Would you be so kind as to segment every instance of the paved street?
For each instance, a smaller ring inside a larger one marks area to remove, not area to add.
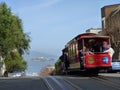
[[[47,90],[48,89],[45,85],[41,78],[3,78],[5,79],[0,79],[0,90],[41,90],[39,89],[44,90],[42,89]]]
[[[0,90],[120,90],[120,74],[118,73],[116,74],[101,74],[99,77],[91,77],[75,76],[56,76],[40,77],[31,77],[15,78],[6,78],[0,77]],[[104,77],[102,76],[101,75],[104,75]]]

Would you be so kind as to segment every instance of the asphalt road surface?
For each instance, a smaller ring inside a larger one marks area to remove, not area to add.
[[[120,90],[120,74],[101,74],[100,76],[96,77],[93,76],[93,77],[74,76],[56,76],[40,77],[29,77],[13,78],[2,78],[1,76],[0,81],[0,90]]]

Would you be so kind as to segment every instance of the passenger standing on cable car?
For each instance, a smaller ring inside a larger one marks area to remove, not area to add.
[[[110,54],[111,60],[112,62],[112,59],[114,52],[113,48],[110,46],[108,46],[104,52],[108,52]]]
[[[113,47],[112,49],[111,45],[107,44],[109,43],[105,41],[103,43],[103,52],[108,52],[110,54],[111,60],[112,62],[112,58],[114,53]]]
[[[103,52],[108,49],[109,45],[110,44],[106,41],[103,41],[103,48],[102,46],[103,50],[102,48]]]

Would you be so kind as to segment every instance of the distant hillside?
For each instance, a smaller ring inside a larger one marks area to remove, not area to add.
[[[55,59],[57,59],[57,56],[53,55],[40,52],[36,51],[29,51],[31,52],[27,55],[26,53],[24,56],[25,60],[30,60],[30,59],[42,57],[52,59],[50,58]]]

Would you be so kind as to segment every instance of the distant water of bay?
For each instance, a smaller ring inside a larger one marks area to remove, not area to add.
[[[26,60],[27,64],[26,74],[31,76],[32,75],[34,74],[35,75],[39,74],[42,69],[46,66],[50,65],[54,65],[57,59],[57,56],[50,55],[42,53],[35,51],[30,51],[30,53],[29,54],[25,54],[24,56],[25,62]]]
[[[42,69],[43,68],[48,65],[54,65],[55,61],[53,60],[49,61],[45,61],[31,60],[27,60],[27,65],[26,74],[30,75],[31,74],[39,74]]]

